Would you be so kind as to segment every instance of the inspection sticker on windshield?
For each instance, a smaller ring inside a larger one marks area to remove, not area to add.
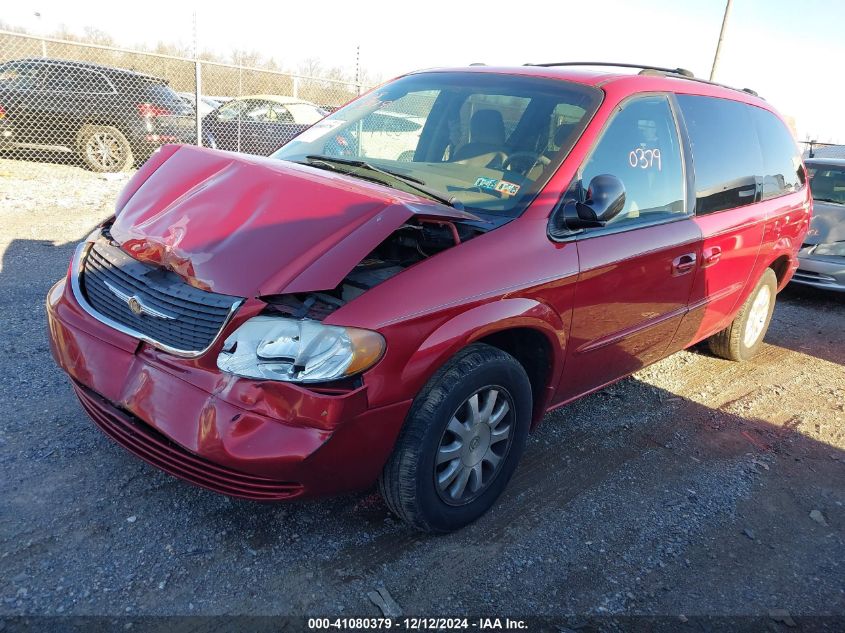
[[[335,128],[346,122],[339,120],[333,119],[331,120],[324,120],[316,123],[296,137],[296,141],[307,142],[312,142],[320,138]]]
[[[520,185],[506,181],[493,178],[479,177],[475,183],[475,187],[497,191],[511,196],[516,195],[520,188]]]

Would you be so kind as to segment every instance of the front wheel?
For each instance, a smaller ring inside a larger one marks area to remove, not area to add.
[[[773,270],[769,268],[762,275],[755,288],[742,306],[734,319],[727,328],[712,336],[708,341],[711,351],[716,355],[729,360],[740,361],[748,360],[759,352],[769,326],[774,308],[777,289],[777,278]]]
[[[393,452],[379,479],[380,491],[390,509],[406,523],[426,532],[448,532],[461,528],[484,514],[493,504],[512,476],[524,447],[531,418],[532,394],[529,379],[518,361],[500,349],[483,344],[474,344],[459,352],[433,377],[416,398]]]

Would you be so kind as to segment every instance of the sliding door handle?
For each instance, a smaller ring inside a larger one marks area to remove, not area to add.
[[[716,264],[720,259],[722,253],[722,249],[717,246],[705,249],[703,253],[702,266],[704,268]]]

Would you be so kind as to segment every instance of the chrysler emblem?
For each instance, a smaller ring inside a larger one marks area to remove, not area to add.
[[[128,306],[132,312],[136,315],[140,316],[143,310],[142,305],[139,299],[135,296],[131,296],[127,301]]]
[[[133,314],[140,317],[147,316],[159,319],[171,320],[175,320],[177,316],[154,309],[145,304],[138,295],[129,295],[107,281],[102,281],[106,286],[117,298],[126,303]]]

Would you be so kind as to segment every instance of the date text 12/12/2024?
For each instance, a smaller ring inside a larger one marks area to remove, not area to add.
[[[349,618],[309,618],[307,625],[309,630],[388,630],[394,628],[400,630],[504,630],[528,630],[528,625],[525,620],[493,617],[486,618],[407,617],[397,618],[383,617],[379,618],[351,617]]]

